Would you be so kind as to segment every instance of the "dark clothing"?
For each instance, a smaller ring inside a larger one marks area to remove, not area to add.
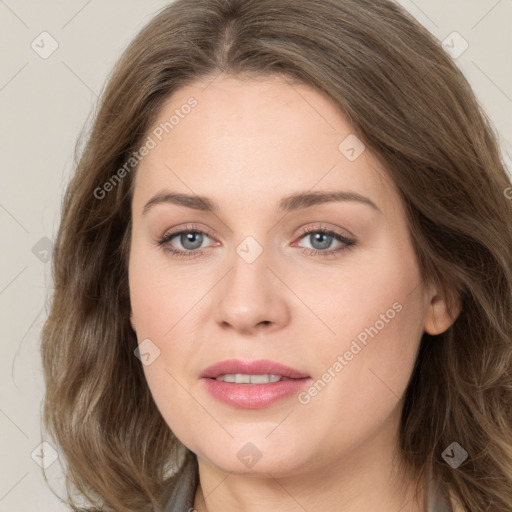
[[[194,503],[195,495],[199,481],[197,459],[195,455],[190,452],[188,452],[186,461],[182,469],[181,474],[175,485],[171,495],[163,511],[164,512],[192,512],[194,509]]]

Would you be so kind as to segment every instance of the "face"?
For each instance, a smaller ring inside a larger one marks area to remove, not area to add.
[[[223,76],[209,84],[196,82],[171,95],[147,136],[155,143],[137,169],[132,207],[133,224],[129,264],[129,281],[133,324],[145,360],[144,371],[155,402],[173,433],[202,460],[226,471],[290,475],[325,467],[364,449],[377,451],[391,444],[397,432],[402,397],[411,375],[423,331],[431,329],[434,294],[422,282],[402,206],[393,184],[356,137],[346,119],[329,99],[307,86],[291,85],[274,77],[252,82]],[[226,382],[202,376],[209,366],[228,360],[237,360],[239,364],[205,372],[210,376],[230,374],[287,374],[277,363],[296,371],[286,379],[270,383]]]

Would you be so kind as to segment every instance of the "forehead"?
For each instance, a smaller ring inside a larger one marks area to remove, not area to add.
[[[212,82],[195,82],[176,91],[168,98],[146,136],[153,140],[154,146],[141,161],[136,173],[134,206],[141,210],[143,201],[164,188],[214,197],[219,204],[237,201],[240,208],[258,204],[274,205],[284,196],[296,191],[310,190],[349,189],[371,197],[385,209],[387,202],[396,200],[392,185],[381,167],[356,136],[346,118],[331,99],[311,87],[300,84],[290,84],[278,77],[253,80],[219,77]]]

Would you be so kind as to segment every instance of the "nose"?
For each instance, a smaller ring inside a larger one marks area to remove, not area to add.
[[[276,277],[276,270],[269,268],[270,259],[265,249],[255,261],[249,262],[235,252],[232,261],[231,269],[222,281],[218,284],[214,298],[214,317],[219,326],[224,329],[232,329],[242,334],[251,334],[263,330],[268,332],[283,328],[289,321],[290,313],[286,295],[288,290],[280,278]]]

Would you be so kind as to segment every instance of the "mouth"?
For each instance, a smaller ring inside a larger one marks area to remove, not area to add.
[[[268,407],[299,392],[312,381],[309,375],[290,367],[268,360],[245,362],[238,360],[228,360],[216,364],[204,370],[200,376],[207,392],[215,399],[229,406],[240,409],[259,409]]]
[[[290,378],[279,375],[272,374],[254,375],[244,374],[239,373],[235,374],[223,374],[218,376],[213,380],[231,383],[242,384],[265,384],[277,382],[284,380],[295,380]]]
[[[309,378],[309,375],[296,369],[271,360],[245,361],[234,359],[219,362],[205,369],[200,375],[201,378],[206,378],[218,380],[226,382],[241,384],[263,384],[271,382],[277,382],[281,380],[287,380]]]

